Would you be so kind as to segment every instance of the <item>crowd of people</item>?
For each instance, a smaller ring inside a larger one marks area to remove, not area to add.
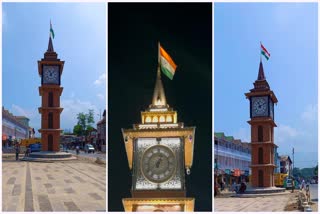
[[[232,185],[230,186],[229,191],[234,192],[238,194],[244,194],[247,188],[247,184],[245,179],[242,179],[240,183],[236,183],[236,181],[233,181]],[[224,180],[223,179],[218,183],[219,182],[215,182],[214,192],[214,196],[218,195],[219,192],[225,191],[226,187],[226,184]]]

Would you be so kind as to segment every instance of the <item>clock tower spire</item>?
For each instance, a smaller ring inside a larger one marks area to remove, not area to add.
[[[49,36],[49,40],[47,52],[54,52],[53,44],[52,41],[51,36]]]
[[[166,100],[165,94],[161,78],[160,67],[160,65],[158,65],[157,72],[157,77],[155,86],[154,91],[152,102],[151,106],[149,107],[159,108],[168,107]]]
[[[276,167],[274,163],[275,150],[277,146],[274,142],[274,127],[276,127],[274,120],[274,103],[277,103],[278,101],[274,93],[271,89],[265,77],[262,62],[260,61],[258,76],[257,80],[253,83],[255,87],[245,94],[246,98],[250,100],[250,118],[251,118],[248,122],[251,126],[251,141],[252,155],[251,159],[252,179],[252,183],[251,181],[253,187],[274,187],[274,168]]]

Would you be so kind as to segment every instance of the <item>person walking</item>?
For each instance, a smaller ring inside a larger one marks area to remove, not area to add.
[[[79,149],[80,149],[78,145],[76,147],[76,154],[79,155]]]
[[[20,160],[19,159],[20,147],[18,143],[16,143],[15,149],[16,157],[16,161]]]

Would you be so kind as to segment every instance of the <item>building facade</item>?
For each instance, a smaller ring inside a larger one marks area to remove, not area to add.
[[[97,146],[99,151],[106,152],[106,110],[104,110],[103,114],[103,118],[97,124],[97,135],[98,137],[97,142]]]
[[[237,140],[230,136],[225,136],[223,132],[214,133],[214,169],[215,181],[220,183],[223,179],[225,183],[230,184],[234,181],[237,182],[241,181],[241,178],[247,178],[251,174],[250,170],[251,160],[251,149],[250,144],[245,142],[241,142],[241,140]]]
[[[290,156],[284,155],[285,156],[280,156],[280,173],[282,173],[292,175],[292,162]]]
[[[2,107],[2,136],[3,146],[11,146],[13,140],[20,141],[21,139],[25,139],[29,138],[29,119],[26,117],[19,116],[15,116],[7,110]]]

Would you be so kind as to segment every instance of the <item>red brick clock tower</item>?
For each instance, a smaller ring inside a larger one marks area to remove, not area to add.
[[[276,127],[274,120],[274,104],[278,102],[278,101],[274,93],[270,88],[268,83],[265,77],[262,62],[260,61],[258,77],[254,84],[254,88],[250,90],[250,92],[245,94],[246,98],[250,100],[250,118],[251,118],[248,122],[251,126],[251,136],[252,156],[251,161],[252,179],[251,183],[253,188],[260,187],[274,187],[274,170],[275,166],[274,159],[275,154],[274,152],[277,145],[274,144],[274,127]]]
[[[38,61],[38,71],[41,78],[41,85],[39,88],[39,94],[42,98],[41,105],[39,108],[39,112],[41,115],[41,129],[38,131],[41,133],[42,151],[58,152],[60,149],[59,145],[61,128],[60,130],[60,115],[63,109],[60,106],[60,97],[64,88],[60,86],[61,80],[61,75],[63,70],[64,62],[57,58],[57,54],[58,53],[54,52],[52,41],[50,36],[49,41],[48,48],[44,55],[44,58]]]

